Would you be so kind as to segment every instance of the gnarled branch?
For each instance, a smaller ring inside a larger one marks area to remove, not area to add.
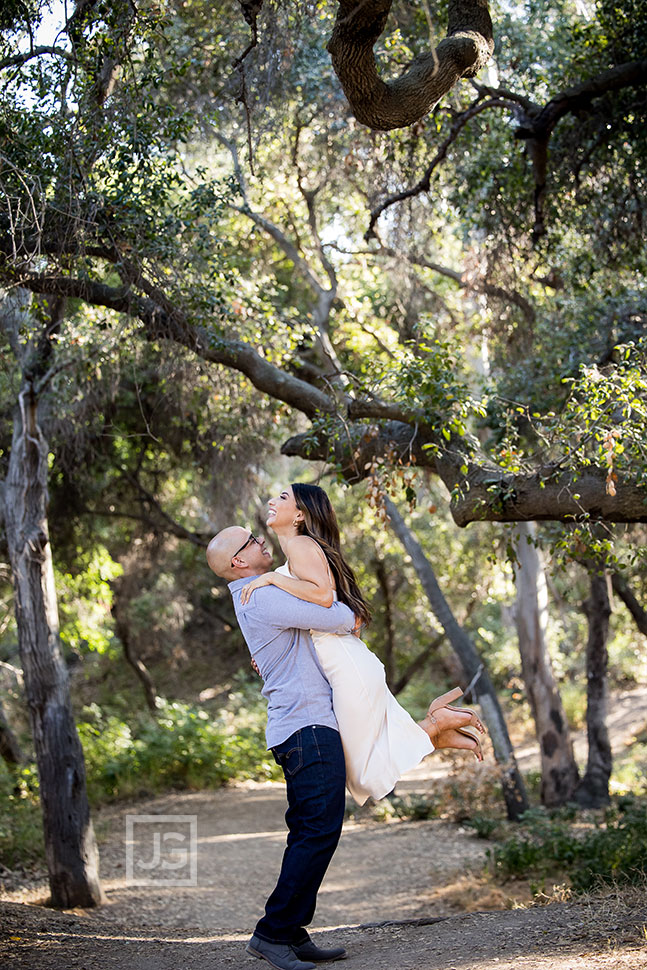
[[[601,519],[610,522],[647,522],[647,490],[632,481],[617,481],[615,496],[606,493],[606,469],[564,470],[559,463],[516,474],[506,472],[475,450],[465,438],[452,436],[448,442],[436,430],[425,423],[424,413],[401,404],[372,398],[354,399],[346,394],[340,401],[264,359],[254,346],[188,321],[179,311],[169,312],[153,299],[136,294],[130,287],[111,287],[94,281],[34,274],[21,276],[20,285],[35,292],[79,298],[96,306],[104,306],[141,319],[147,339],[175,341],[207,361],[223,364],[245,375],[257,389],[309,416],[338,415],[341,433],[335,438],[312,432],[289,439],[282,448],[283,453],[318,460],[336,459],[349,481],[356,481],[368,474],[366,468],[375,457],[394,454],[435,471],[452,495],[451,512],[460,527],[479,520],[510,522],[530,520],[576,521]],[[346,416],[338,414],[340,405],[346,409]],[[363,424],[368,418],[380,424]]]
[[[465,526],[475,521],[512,522],[542,520],[569,522],[600,520],[611,522],[647,522],[647,490],[631,481],[618,481],[615,496],[607,495],[605,470],[589,466],[578,474],[551,463],[532,471],[513,474],[504,471],[481,455],[469,457],[464,439],[454,438],[442,448],[434,431],[419,425],[414,436],[411,425],[398,421],[389,421],[380,426],[353,425],[351,441],[346,433],[329,440],[323,435],[301,434],[288,439],[281,448],[283,454],[314,460],[335,460],[348,481],[355,482],[369,475],[371,465],[375,458],[396,454],[404,461],[411,461],[418,467],[428,468],[438,475],[452,495],[450,510],[457,525]]]
[[[449,0],[447,37],[433,50],[414,59],[403,75],[391,82],[382,81],[378,73],[373,48],[385,28],[393,0],[340,0],[335,26],[328,46],[334,69],[357,120],[371,128],[385,131],[408,126],[425,116],[461,78],[473,77],[489,60],[494,48],[491,20],[486,0]]]

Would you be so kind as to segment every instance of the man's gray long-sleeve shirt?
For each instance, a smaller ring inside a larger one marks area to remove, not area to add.
[[[301,728],[315,724],[338,728],[332,706],[332,692],[318,661],[309,629],[334,633],[348,633],[353,631],[355,616],[346,605],[336,602],[328,609],[299,599],[272,585],[256,588],[246,606],[241,606],[239,591],[255,577],[234,580],[229,584],[239,625],[264,682],[262,693],[268,700],[268,717],[266,736],[268,748],[280,744]]]

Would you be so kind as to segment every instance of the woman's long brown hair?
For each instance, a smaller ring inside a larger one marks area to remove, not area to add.
[[[304,521],[300,523],[299,534],[308,536],[316,541],[322,549],[330,566],[335,582],[338,598],[350,608],[363,624],[369,624],[371,617],[369,607],[362,595],[354,574],[341,552],[339,528],[334,510],[326,492],[318,486],[294,482],[291,486],[297,508],[304,512]]]

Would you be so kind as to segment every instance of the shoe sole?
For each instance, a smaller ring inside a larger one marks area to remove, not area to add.
[[[328,957],[317,960],[313,958],[308,958],[308,962],[320,963],[327,962],[335,962],[347,959],[348,957],[348,953],[345,953],[335,957]]]
[[[275,968],[275,970],[285,970],[274,962],[266,955],[257,950],[248,943],[245,948],[246,952],[260,959],[264,959],[271,966]],[[308,961],[305,961],[306,965],[310,965]]]

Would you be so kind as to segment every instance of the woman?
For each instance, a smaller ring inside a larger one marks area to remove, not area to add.
[[[426,718],[418,725],[397,702],[387,687],[382,663],[355,634],[336,635],[312,630],[312,637],[320,664],[332,688],[333,706],[338,723],[346,761],[348,790],[361,806],[370,795],[377,800],[390,792],[403,773],[414,766],[433,749],[427,729],[436,709],[461,695],[459,687],[440,698],[431,705]],[[241,590],[241,604],[246,603],[257,587],[272,584],[301,599],[327,607],[337,597],[352,609],[357,618],[356,632],[370,621],[370,613],[352,571],[341,553],[339,530],[334,510],[325,491],[317,486],[294,483],[269,502],[267,525],[276,533],[287,562],[277,570],[260,575]],[[482,759],[478,734],[469,727],[463,730],[466,748]]]

